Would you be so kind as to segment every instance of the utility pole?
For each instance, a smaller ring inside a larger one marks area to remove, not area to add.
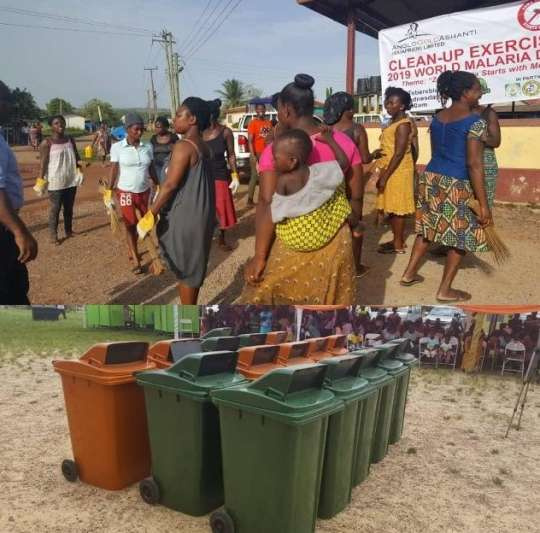
[[[173,74],[175,94],[176,102],[178,107],[181,102],[180,95],[179,76],[180,72],[182,72],[184,67],[180,65],[180,56],[176,51],[173,55]]]
[[[159,42],[163,47],[165,52],[167,69],[167,75],[169,84],[170,104],[171,117],[174,117],[177,108],[179,104],[178,77],[178,68],[175,69],[175,63],[177,59],[173,53],[172,48],[176,41],[174,41],[172,33],[165,30],[163,30],[160,35],[153,38],[151,42]]]
[[[153,77],[153,71],[157,71],[159,67],[150,67],[143,69],[150,72],[150,81],[151,87],[148,93],[148,118],[152,123],[156,120],[157,116],[157,94],[155,90],[154,82]]]

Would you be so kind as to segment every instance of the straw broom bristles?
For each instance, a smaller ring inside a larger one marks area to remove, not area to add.
[[[497,233],[495,229],[493,221],[484,228],[488,245],[497,264],[501,265],[509,259],[511,255],[509,250]],[[480,205],[477,199],[472,198],[467,202],[470,208],[478,217],[480,214]]]

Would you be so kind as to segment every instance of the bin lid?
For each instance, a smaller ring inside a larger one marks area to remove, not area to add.
[[[410,340],[406,338],[399,338],[389,341],[389,342],[394,344],[398,344],[399,348],[398,353],[402,353],[409,348]]]
[[[154,364],[147,361],[149,343],[145,342],[132,341],[130,342],[122,342],[100,343],[93,346],[78,360],[56,360],[52,362],[54,369],[61,374],[90,380],[105,385],[117,385],[134,381],[134,372],[155,368]]]
[[[408,366],[403,364],[404,363],[396,359],[385,359],[379,362],[378,367],[383,369],[389,373],[390,375],[394,375],[399,374],[403,371],[409,368]]]
[[[350,354],[353,355],[362,356],[362,361],[360,364],[361,369],[367,368],[375,365],[381,356],[380,352],[373,348],[364,348],[362,349],[355,350]]]
[[[367,380],[370,384],[375,385],[382,384],[393,379],[388,373],[387,371],[380,368],[365,368],[360,371],[359,376]]]
[[[262,364],[275,363],[279,350],[279,345],[265,345],[261,346],[257,346],[249,348],[253,350],[252,366],[258,365]]]
[[[328,341],[329,343],[329,337],[316,337],[318,338],[313,338],[306,340],[309,345],[309,349],[310,353],[325,352],[327,351]]]
[[[323,364],[328,366],[324,386],[333,392],[337,397],[346,402],[357,400],[367,392],[367,389],[372,390],[367,380],[358,376],[362,359],[362,355],[345,355],[319,361]]]
[[[291,425],[301,425],[329,415],[342,409],[344,405],[333,393],[323,387],[328,365],[310,364],[275,369],[248,385],[222,390],[215,391],[210,394],[214,403],[261,415]]]
[[[240,340],[237,336],[223,336],[221,337],[213,337],[202,340],[201,345],[201,349],[203,352],[210,351],[237,351],[239,346]]]
[[[232,331],[232,327],[224,327],[222,328],[215,328],[208,331],[205,335],[201,337],[201,340],[214,337],[219,337],[230,336]]]
[[[199,339],[179,339],[177,340],[171,340],[159,341],[150,346],[149,352],[149,356],[164,361],[175,362],[190,353],[199,353],[201,350],[201,343]]]
[[[236,373],[237,352],[227,351],[216,351],[187,355],[167,369],[136,373],[136,380],[139,385],[165,390],[189,397],[195,400],[203,401],[208,399],[210,390],[234,386],[247,382],[243,375]]]
[[[396,359],[404,363],[409,365],[413,365],[417,363],[418,360],[413,354],[409,353],[401,353],[396,356]]]
[[[239,345],[243,347],[247,346],[264,345],[266,342],[266,333],[254,333],[252,334],[242,334],[238,336],[240,340],[240,344]]]
[[[374,347],[381,355],[381,359],[394,358],[399,351],[400,345],[392,342],[387,342],[383,344]]]

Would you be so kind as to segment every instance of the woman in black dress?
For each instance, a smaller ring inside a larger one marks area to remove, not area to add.
[[[154,165],[159,182],[162,184],[165,178],[164,174],[164,170],[169,159],[174,145],[178,139],[177,135],[171,132],[169,121],[166,117],[162,116],[157,118],[155,122],[155,133],[150,140],[153,149]]]
[[[181,304],[197,304],[198,292],[205,279],[213,234],[216,226],[215,190],[209,151],[200,134],[210,125],[210,111],[207,102],[199,98],[191,97],[186,99],[176,112],[174,123],[174,130],[184,137],[174,145],[164,180],[157,197],[150,209],[153,215],[161,214],[157,229],[161,251],[170,268],[177,278]]]
[[[225,238],[225,231],[235,225],[237,221],[232,194],[236,193],[239,184],[234,147],[234,139],[232,131],[218,122],[222,100],[217,99],[209,102],[210,110],[210,126],[203,133],[203,138],[210,150],[213,175],[215,182],[216,204],[216,211],[220,227],[219,246],[228,251],[234,248],[227,244]]]

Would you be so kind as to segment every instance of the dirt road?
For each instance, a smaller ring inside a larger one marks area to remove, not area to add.
[[[148,274],[138,276],[132,273],[122,235],[112,236],[103,206],[98,194],[98,179],[108,175],[108,169],[96,162],[85,170],[86,181],[79,190],[75,207],[75,224],[76,238],[64,242],[59,246],[50,245],[47,238],[47,220],[48,200],[37,198],[32,188],[37,171],[36,155],[27,149],[16,151],[25,180],[26,204],[21,214],[40,243],[40,256],[30,265],[31,287],[30,297],[33,303],[175,303],[177,296],[174,277],[168,272],[157,278]],[[512,252],[511,260],[502,267],[495,266],[490,254],[467,255],[454,286],[473,293],[473,303],[498,304],[540,302],[540,285],[533,282],[540,259],[540,212],[527,207],[495,207],[494,215],[499,233]],[[425,279],[424,283],[407,288],[398,284],[409,255],[381,255],[376,252],[377,243],[390,239],[389,228],[375,228],[374,223],[374,195],[367,192],[365,202],[367,228],[362,261],[371,267],[370,273],[358,282],[357,303],[394,305],[433,304],[445,260],[429,256],[420,272]],[[234,303],[243,289],[242,267],[252,254],[254,245],[254,210],[246,207],[247,186],[243,185],[235,199],[240,223],[228,233],[237,248],[232,252],[225,252],[213,245],[206,281],[200,295],[200,303]],[[415,236],[408,234],[407,245],[411,247]],[[412,232],[412,219],[407,226]],[[143,259],[148,262],[147,253]]]
[[[519,387],[517,379],[497,376],[471,376],[453,371],[421,370],[413,374],[403,437],[382,462],[373,466],[368,480],[354,490],[352,502],[346,510],[333,519],[317,522],[317,532],[411,533],[428,532],[523,533],[536,530],[540,519],[537,485],[540,474],[538,451],[540,444],[540,399],[538,387],[530,391],[520,432],[512,430],[507,441],[503,437]],[[208,517],[193,518],[160,506],[150,507],[140,499],[136,485],[122,491],[110,492],[79,483],[66,483],[60,472],[61,460],[72,457],[59,376],[53,372],[50,357],[42,358],[36,354],[4,354],[0,362],[3,383],[0,389],[0,411],[2,422],[0,437],[0,531],[7,533],[50,533],[129,532],[136,533],[181,531],[187,533],[208,533]]]

